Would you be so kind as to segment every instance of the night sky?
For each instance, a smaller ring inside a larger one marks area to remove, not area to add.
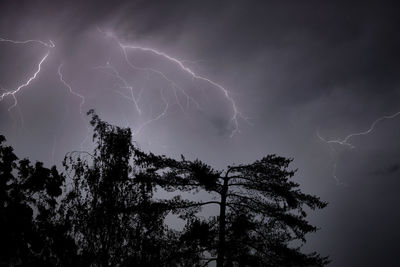
[[[399,249],[400,157],[400,101],[400,9],[389,1],[341,3],[330,1],[67,1],[38,1],[0,0],[0,51],[0,106],[0,133],[4,134],[19,156],[59,165],[67,151],[92,149],[87,113],[92,108],[105,120],[117,125],[131,127],[138,147],[177,158],[181,153],[190,159],[199,158],[220,170],[230,163],[247,163],[271,153],[294,158],[293,168],[298,168],[296,180],[305,192],[317,195],[330,204],[326,209],[311,214],[310,220],[322,229],[309,236],[305,250],[315,250],[332,258],[331,266],[396,266]],[[42,59],[40,71],[28,84],[13,95],[9,94],[27,82],[35,74]],[[364,135],[353,136],[342,144],[347,135],[369,131]]]

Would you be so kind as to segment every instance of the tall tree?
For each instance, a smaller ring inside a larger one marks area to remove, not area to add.
[[[306,207],[313,210],[323,208],[328,204],[321,201],[318,197],[303,193],[298,189],[299,185],[289,179],[294,176],[295,172],[287,169],[292,159],[270,155],[248,165],[229,166],[221,177],[222,181],[218,192],[221,196],[219,222],[219,236],[217,266],[231,265],[235,263],[244,266],[321,266],[327,263],[327,259],[320,256],[316,253],[307,254],[300,252],[299,248],[294,246],[293,241],[297,240],[303,242],[307,233],[316,231],[316,227],[311,225],[306,219]]]
[[[88,114],[92,116],[91,123],[94,130],[93,139],[96,145],[93,153],[78,151],[69,153],[63,163],[72,182],[68,193],[63,201],[63,216],[67,224],[71,225],[70,232],[80,249],[82,264],[98,266],[125,266],[133,264],[139,266],[169,266],[167,259],[172,251],[175,236],[164,223],[164,218],[171,209],[171,201],[156,200],[152,197],[156,187],[151,178],[157,173],[157,167],[151,162],[138,161],[136,153],[140,150],[134,147],[130,129],[113,126],[101,120],[92,110]]]
[[[202,232],[202,236],[192,235],[191,244],[196,244],[194,251],[207,252],[211,257],[203,257],[205,263],[215,260],[218,267],[227,266],[322,266],[328,263],[328,259],[316,253],[303,253],[296,244],[305,242],[306,233],[314,232],[317,228],[307,221],[307,209],[312,210],[324,208],[327,204],[315,196],[301,192],[298,184],[290,180],[296,172],[288,169],[292,159],[271,155],[265,157],[251,164],[229,166],[223,171],[217,171],[198,160],[189,161],[184,158],[180,161],[176,161],[151,154],[143,154],[142,160],[155,162],[164,163],[164,173],[156,177],[158,184],[168,190],[192,191],[201,189],[218,196],[217,200],[213,199],[197,202],[192,201],[185,204],[187,208],[200,207],[206,205],[219,205],[219,215],[209,220],[201,222],[197,221],[187,228],[188,233],[194,233],[193,229]],[[193,238],[197,238],[199,242],[194,242]]]

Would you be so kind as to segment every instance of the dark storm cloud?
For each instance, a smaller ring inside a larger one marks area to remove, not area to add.
[[[400,169],[400,163],[397,162],[395,163],[386,164],[386,166],[383,166],[379,168],[379,169],[372,172],[375,175],[389,175],[396,174]]]
[[[118,95],[108,93],[114,82],[100,77],[90,69],[107,61],[109,57],[118,58],[119,52],[111,41],[107,42],[97,31],[97,27],[111,31],[123,40],[157,48],[179,58],[200,61],[190,67],[229,88],[244,115],[250,117],[253,127],[240,120],[241,133],[229,139],[229,107],[217,91],[210,90],[210,99],[200,98],[206,108],[199,112],[192,110],[189,118],[181,114],[177,108],[172,109],[169,117],[148,129],[141,145],[157,152],[176,156],[182,153],[190,157],[199,157],[219,168],[233,162],[249,162],[271,152],[295,158],[294,166],[299,168],[297,180],[307,192],[313,193],[330,202],[330,207],[312,217],[322,230],[310,238],[309,248],[331,255],[333,266],[395,266],[399,235],[400,215],[395,211],[400,200],[399,187],[400,116],[380,123],[372,134],[351,139],[355,149],[336,146],[332,155],[330,148],[316,137],[316,129],[327,139],[342,138],[351,133],[367,130],[377,117],[400,111],[400,53],[400,26],[399,8],[395,2],[386,1],[382,3],[369,1],[345,3],[322,1],[0,1],[0,37],[15,39],[37,38],[46,40],[53,38],[58,47],[38,82],[19,96],[25,119],[25,129],[14,126],[6,111],[11,101],[0,103],[1,115],[0,128],[14,144],[19,153],[49,162],[54,137],[58,136],[57,158],[61,158],[66,151],[76,148],[76,141],[85,137],[86,125],[81,122],[76,108],[80,102],[66,93],[54,74],[59,62],[65,61],[65,74],[76,89],[87,96],[86,109],[93,107],[106,119],[121,125],[125,123],[116,107],[125,108]],[[14,82],[27,74],[4,71],[11,66],[24,66],[24,59],[31,61],[41,52],[27,49],[19,60],[11,58],[16,53],[0,54],[0,85],[4,80]],[[337,186],[332,176],[333,166],[337,161],[337,177],[348,186]],[[155,58],[143,57],[142,61],[161,65],[169,69]],[[136,75],[131,78],[139,83],[145,78]],[[11,51],[9,47],[0,46],[1,51]],[[68,110],[68,116],[64,115],[64,105]],[[33,65],[24,67],[27,72]]]
[[[390,174],[397,173],[400,169],[400,165],[398,162],[397,164],[393,164],[389,166],[384,170],[382,174]]]

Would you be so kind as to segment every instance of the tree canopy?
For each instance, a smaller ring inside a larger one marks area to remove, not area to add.
[[[163,266],[206,266],[214,260],[218,267],[227,266],[325,266],[328,262],[327,257],[320,256],[317,252],[303,253],[300,246],[307,240],[305,235],[318,229],[307,221],[307,212],[325,207],[326,203],[315,196],[303,193],[298,184],[292,181],[295,171],[288,169],[292,160],[274,155],[269,155],[250,164],[232,165],[223,170],[216,170],[199,160],[175,159],[142,151],[134,144],[130,129],[117,127],[101,120],[94,112],[90,111],[95,147],[93,152],[76,151],[68,152],[63,162],[64,172],[60,174],[55,167],[48,169],[41,163],[32,164],[28,159],[18,160],[11,147],[4,144],[5,138],[0,135],[0,250],[0,266]],[[177,229],[166,223],[167,216],[175,214],[185,222],[183,229]],[[218,212],[207,216],[198,216],[205,205],[216,205]],[[207,192],[210,199],[195,197],[182,197],[189,193],[195,195],[201,192]]]

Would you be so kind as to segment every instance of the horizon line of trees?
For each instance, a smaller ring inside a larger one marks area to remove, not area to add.
[[[216,170],[199,160],[175,159],[142,151],[133,143],[130,129],[117,127],[104,122],[91,109],[88,113],[91,117],[95,147],[93,152],[74,151],[67,154],[63,162],[64,172],[59,172],[55,166],[47,168],[40,162],[32,163],[27,159],[19,160],[11,147],[4,144],[6,138],[0,134],[0,266],[207,266],[214,261],[217,267],[240,266],[323,266],[329,263],[329,259],[315,252],[305,253],[300,249],[306,241],[306,235],[318,229],[307,221],[307,211],[325,208],[328,203],[321,201],[318,197],[301,192],[299,185],[291,180],[296,172],[288,168],[292,160],[274,155],[269,155],[252,163],[229,166],[224,170]],[[165,223],[165,218],[172,213],[185,222],[183,229],[178,230]],[[218,211],[217,216],[198,216],[203,207],[216,204]],[[195,195],[206,191],[210,199],[196,200],[181,197],[190,193]],[[169,192],[174,196],[162,198],[154,196],[157,190]]]

